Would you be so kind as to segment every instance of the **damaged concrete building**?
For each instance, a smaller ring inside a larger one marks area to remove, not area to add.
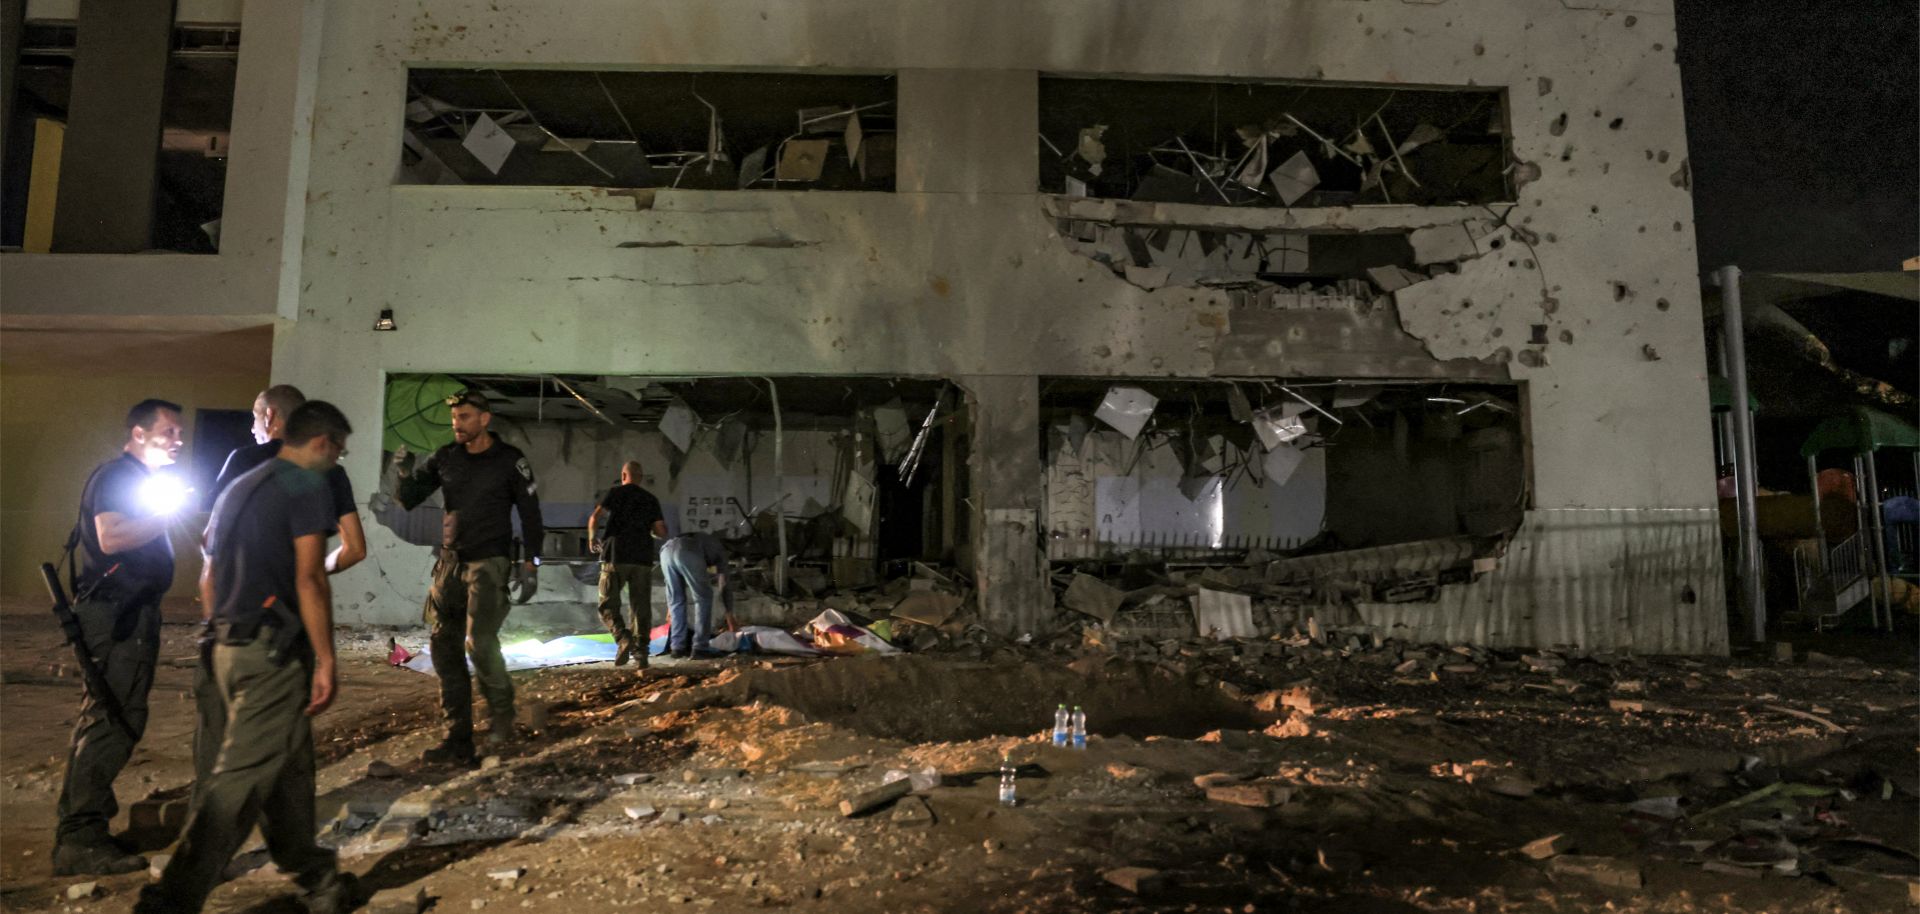
[[[218,254],[14,253],[4,262],[7,330],[77,331],[124,323],[177,331],[272,326],[272,376],[342,405],[363,431],[345,462],[362,496],[381,492],[394,450],[447,384],[485,389],[541,476],[551,557],[585,556],[575,531],[624,458],[641,458],[675,525],[757,534],[777,597],[949,570],[989,628],[1035,634],[1089,616],[1150,627],[1169,587],[1238,628],[1349,627],[1414,641],[1692,653],[1725,652],[1727,635],[1689,181],[1671,6],[1666,0],[1225,0],[1197,4],[833,2],[487,4],[448,0],[369,4],[230,2],[240,37]],[[372,498],[369,560],[335,585],[342,622],[415,622],[431,565],[425,523]],[[588,600],[573,567],[556,560],[542,572],[540,601],[557,613]]]

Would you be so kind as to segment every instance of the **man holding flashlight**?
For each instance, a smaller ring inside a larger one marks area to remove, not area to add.
[[[120,455],[96,468],[82,493],[75,539],[79,560],[74,611],[87,645],[131,732],[117,724],[99,698],[89,693],[75,721],[59,801],[53,868],[56,875],[101,875],[131,872],[146,868],[146,860],[117,846],[111,839],[109,824],[119,808],[112,786],[144,731],[160,636],[160,601],[172,584],[175,557],[168,533],[177,512],[187,506],[187,490],[173,474],[158,472],[175,463],[185,442],[179,404],[149,398],[132,407],[127,416],[128,437]]]
[[[425,608],[434,671],[439,681],[446,734],[442,743],[422,754],[429,764],[471,764],[476,760],[471,681],[477,678],[493,723],[486,740],[489,748],[500,749],[513,739],[514,695],[498,637],[509,608],[508,590],[513,542],[512,512],[518,511],[525,550],[523,571],[527,585],[532,587],[544,528],[533,472],[523,452],[489,432],[492,414],[488,400],[476,391],[464,391],[448,399],[454,443],[441,447],[399,478],[397,500],[409,511],[440,489],[444,496],[443,538]],[[462,653],[473,659],[471,676]]]

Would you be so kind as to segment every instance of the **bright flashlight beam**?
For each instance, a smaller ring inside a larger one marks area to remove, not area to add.
[[[140,485],[139,498],[144,509],[154,516],[169,516],[177,513],[187,505],[192,489],[178,478],[170,475],[152,475]]]

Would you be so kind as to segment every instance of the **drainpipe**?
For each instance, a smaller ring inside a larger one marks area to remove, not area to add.
[[[1730,386],[1738,530],[1739,564],[1737,572],[1742,604],[1748,618],[1750,640],[1755,643],[1765,642],[1767,615],[1762,579],[1763,569],[1757,526],[1757,488],[1753,420],[1748,407],[1749,401],[1740,292],[1740,269],[1730,265],[1719,269],[1718,279],[1721,290],[1727,372]]]

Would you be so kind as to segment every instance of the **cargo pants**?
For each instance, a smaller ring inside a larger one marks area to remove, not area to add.
[[[471,744],[473,740],[473,679],[477,679],[493,722],[511,722],[514,717],[514,691],[501,650],[499,633],[510,607],[508,592],[510,561],[505,556],[462,562],[452,550],[443,549],[435,566],[425,611],[434,670],[440,685],[442,714],[448,741]],[[473,668],[471,674],[462,656],[471,657]]]
[[[142,893],[142,909],[199,911],[234,855],[258,824],[273,862],[316,899],[342,892],[335,853],[316,844],[315,759],[310,719],[304,713],[310,697],[312,666],[310,653],[278,665],[269,656],[271,639],[263,637],[245,644],[214,646],[211,682],[223,709],[221,737],[206,781],[197,785],[181,841],[157,884]]]
[[[635,647],[643,660],[652,625],[651,587],[652,565],[602,562],[600,571],[598,595],[598,613],[618,644]],[[629,626],[623,613],[621,592],[624,588],[632,609],[633,623]]]
[[[110,823],[120,808],[112,786],[144,732],[148,717],[148,701],[159,650],[160,610],[157,597],[123,607],[115,601],[90,599],[73,607],[85,642],[134,732],[129,736],[89,691],[74,724],[57,811],[56,845],[99,846],[110,841]]]

